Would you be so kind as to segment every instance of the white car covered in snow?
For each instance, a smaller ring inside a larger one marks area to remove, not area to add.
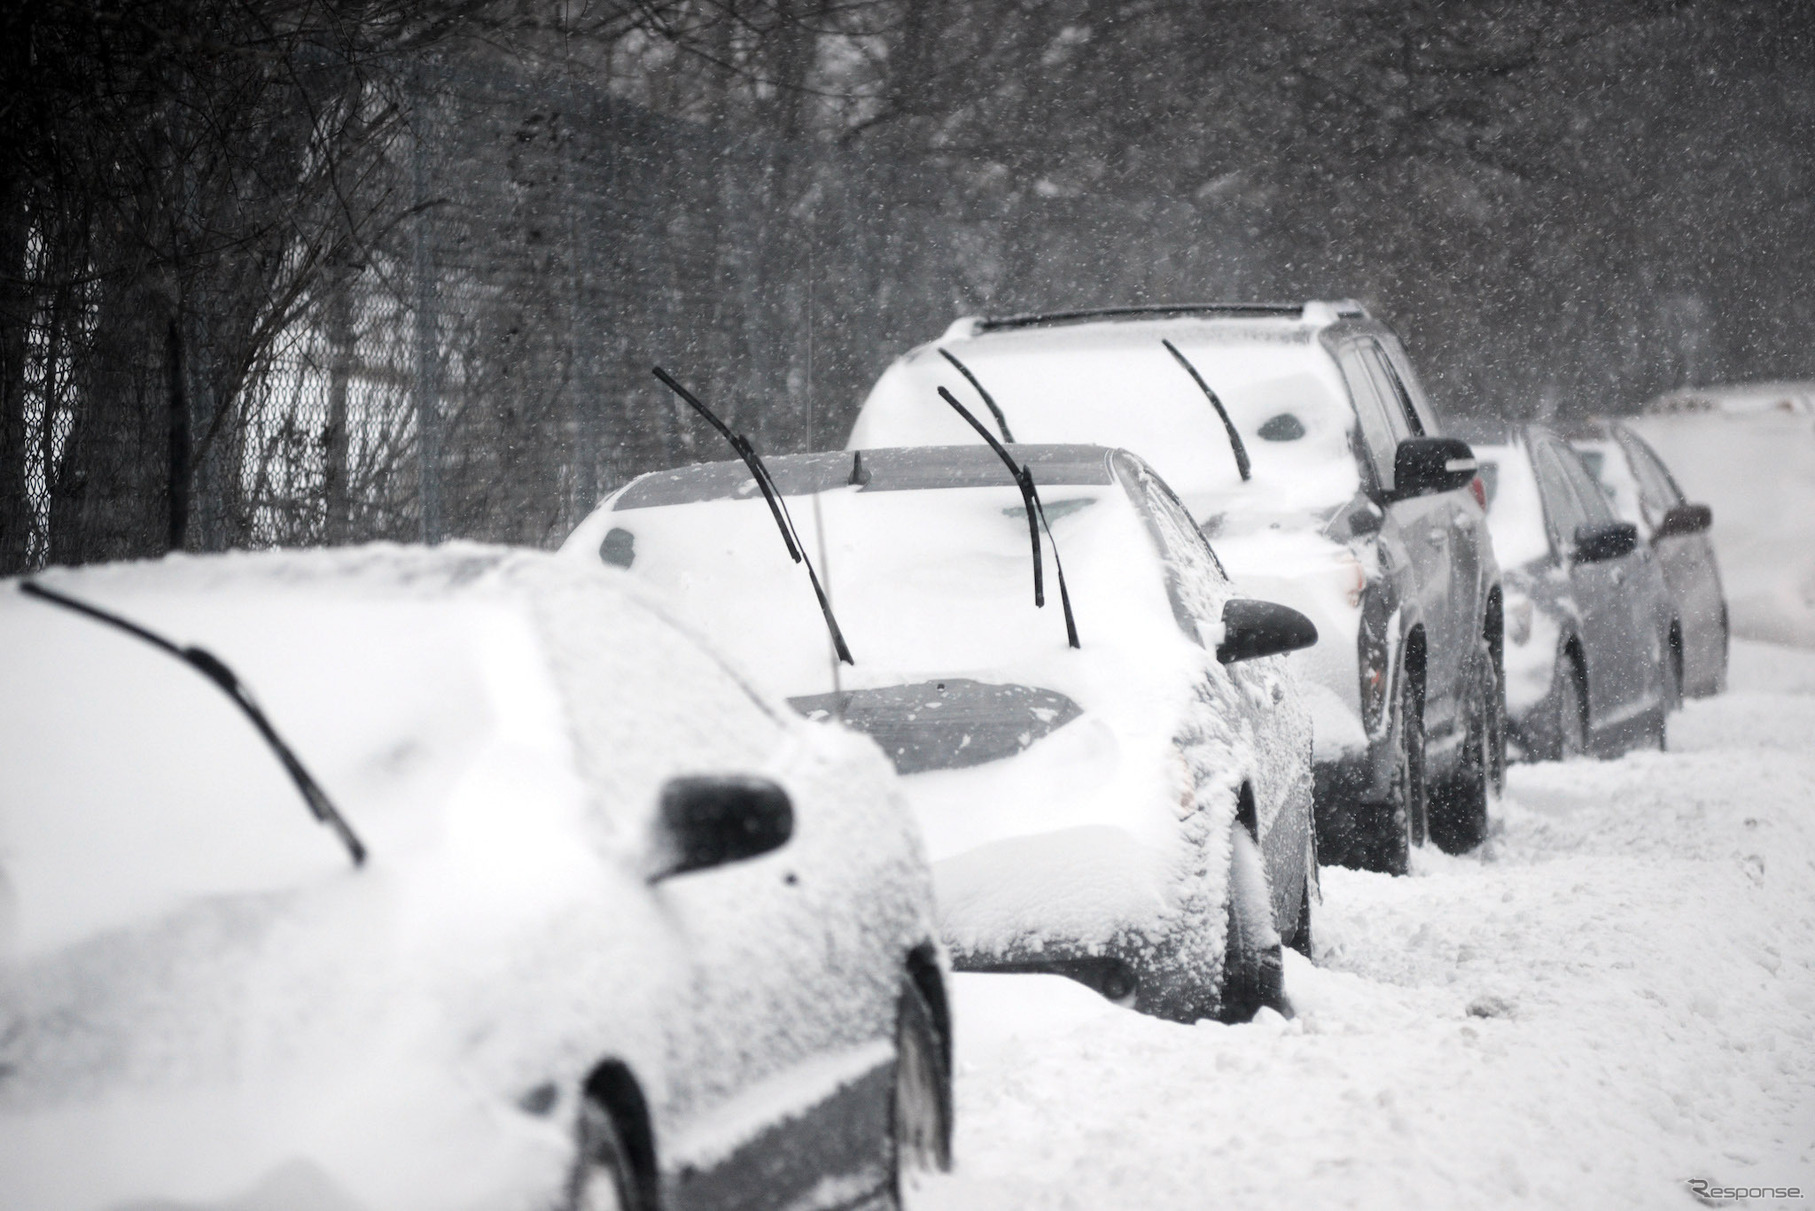
[[[750,467],[730,461],[643,475],[612,496],[574,532],[562,550],[578,560],[619,564],[667,590],[676,610],[807,715],[837,719],[873,737],[895,762],[932,854],[941,934],[959,969],[1067,974],[1119,1002],[1175,1019],[1240,1018],[1281,999],[1280,937],[1307,950],[1317,880],[1311,833],[1310,722],[1280,655],[1316,639],[1304,616],[1279,606],[1239,598],[1182,505],[1143,461],[1126,452],[1086,446],[1008,446],[1003,455],[1031,473],[1056,547],[1030,536],[1029,498],[990,447],[970,446],[782,456],[766,464],[778,503],[772,509]],[[775,529],[783,504],[818,570],[835,629]],[[1043,548],[1045,608],[1037,607],[1029,573]]]
[[[1502,773],[1499,580],[1468,448],[1442,432],[1397,337],[1353,302],[1283,306],[1239,304],[1118,309],[957,321],[942,338],[904,354],[880,376],[852,426],[850,449],[963,440],[967,428],[937,392],[987,405],[1001,431],[1022,442],[1090,442],[1126,448],[1146,459],[1179,494],[1243,592],[1292,606],[1313,619],[1321,641],[1291,657],[1315,720],[1317,824],[1321,860],[1401,873],[1428,833],[1448,849],[1468,849],[1485,835],[1489,792]]]
[[[887,765],[869,744],[770,704],[664,616],[630,578],[541,554],[461,545],[164,560],[0,581],[0,1139],[0,1202],[10,1211],[128,1208],[533,1209],[564,1207],[840,1207],[891,1202],[900,1175],[942,1163],[949,1138],[949,1037],[926,862]]]

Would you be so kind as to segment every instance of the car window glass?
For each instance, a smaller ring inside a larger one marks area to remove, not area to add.
[[[1539,484],[1547,526],[1552,543],[1557,550],[1566,552],[1572,548],[1575,529],[1586,522],[1586,516],[1555,451],[1547,441],[1537,440],[1532,445],[1532,460]]]
[[[1385,403],[1394,422],[1394,427],[1400,436],[1425,436],[1425,427],[1422,419],[1414,408],[1409,394],[1384,352],[1376,345],[1370,344],[1366,347],[1366,360],[1377,383],[1380,396]]]
[[[1573,449],[1559,448],[1556,452],[1558,461],[1575,492],[1587,522],[1594,525],[1605,525],[1617,521],[1604,488],[1588,472]]]
[[[1215,622],[1228,595],[1228,577],[1209,543],[1169,486],[1137,458],[1119,455],[1114,466],[1144,515],[1167,570],[1168,591],[1179,628],[1190,638],[1201,643],[1197,622]]]
[[[1664,465],[1643,441],[1627,433],[1619,433],[1620,446],[1627,452],[1629,462],[1638,481],[1649,512],[1654,510],[1660,513],[1683,502],[1683,495]]]
[[[1348,345],[1340,351],[1338,360],[1350,390],[1360,427],[1366,456],[1378,485],[1389,491],[1393,485],[1393,459],[1397,444],[1394,429],[1388,418],[1388,412],[1357,345]]]
[[[1386,352],[1388,365],[1410,402],[1414,413],[1420,420],[1422,432],[1427,435],[1441,435],[1442,428],[1412,365],[1401,344],[1389,335],[1380,342]]]

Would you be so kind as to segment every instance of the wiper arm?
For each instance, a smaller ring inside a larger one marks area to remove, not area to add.
[[[349,853],[355,866],[363,865],[367,851],[353,830],[281,737],[231,669],[211,653],[197,646],[181,647],[132,622],[94,606],[66,596],[27,580],[18,584],[21,591],[123,631],[138,638],[188,664],[222,690],[248,718],[278,758],[317,821],[332,829]]]
[[[1223,403],[1208,385],[1190,361],[1165,337],[1161,342],[1192,378],[1215,409],[1225,427],[1242,481],[1247,482],[1251,477],[1251,466],[1246,449]]]
[[[830,602],[795,530],[786,505],[762,461],[746,438],[733,431],[701,401],[658,365],[652,369],[654,376],[698,412],[726,439],[749,469],[755,482],[761,491],[780,530],[790,557],[795,563],[804,563],[839,660],[854,665],[854,661],[833,613]]]
[[[944,348],[937,351],[972,385],[991,412],[1000,429],[1003,442],[1013,444],[1014,440],[1003,412],[991,395],[964,363]]]
[[[1029,467],[1024,464],[1018,466],[1007,450],[947,388],[940,386],[937,393],[974,428],[1009,469],[1021,493],[1028,518],[1032,548],[1036,607],[1043,608],[1044,602],[1039,528],[1043,526],[1053,547],[1053,556],[1070,648],[1081,648],[1056,541],[1052,534]]]

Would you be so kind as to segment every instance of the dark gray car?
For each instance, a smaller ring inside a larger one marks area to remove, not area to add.
[[[1534,424],[1477,436],[1474,446],[1489,492],[1489,524],[1505,570],[1507,695],[1510,737],[1523,756],[1538,760],[1590,755],[1610,756],[1634,747],[1663,745],[1667,712],[1676,704],[1668,653],[1680,630],[1658,559],[1632,523],[1618,519],[1604,491],[1566,439],[1554,429]]]
[[[1726,684],[1729,642],[1728,610],[1708,530],[1713,520],[1709,506],[1689,502],[1656,451],[1628,426],[1616,420],[1597,420],[1566,432],[1586,467],[1601,484],[1618,516],[1638,526],[1640,539],[1649,543],[1660,565],[1681,628],[1672,634],[1672,672],[1679,695],[1704,696],[1722,692]]]
[[[1001,429],[1024,441],[1100,443],[1135,450],[1174,487],[1244,592],[1299,609],[1314,620],[1323,641],[1291,658],[1317,719],[1316,796],[1320,859],[1402,873],[1427,832],[1450,849],[1467,849],[1485,832],[1488,796],[1501,774],[1501,591],[1469,448],[1446,436],[1397,337],[1355,302],[1297,305],[1204,305],[960,320],[940,340],[902,355],[878,380],[853,427],[850,447],[968,440],[971,436],[938,395],[939,388],[992,411]]]

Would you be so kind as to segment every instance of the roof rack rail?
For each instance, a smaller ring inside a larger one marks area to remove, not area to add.
[[[1217,315],[1268,317],[1298,317],[1304,312],[1301,304],[1238,303],[1204,303],[1200,304],[1164,304],[1081,309],[1000,317],[973,317],[967,326],[974,333],[1122,318],[1158,318],[1170,316]]]
[[[1302,318],[1331,322],[1344,318],[1370,318],[1366,308],[1355,299],[1291,304],[1227,302],[1223,303],[1165,304],[1081,309],[1041,313],[1029,313],[1001,317],[967,316],[955,322],[941,339],[965,339],[989,332],[1088,322],[1096,320],[1179,317],[1196,315],[1211,316]]]

